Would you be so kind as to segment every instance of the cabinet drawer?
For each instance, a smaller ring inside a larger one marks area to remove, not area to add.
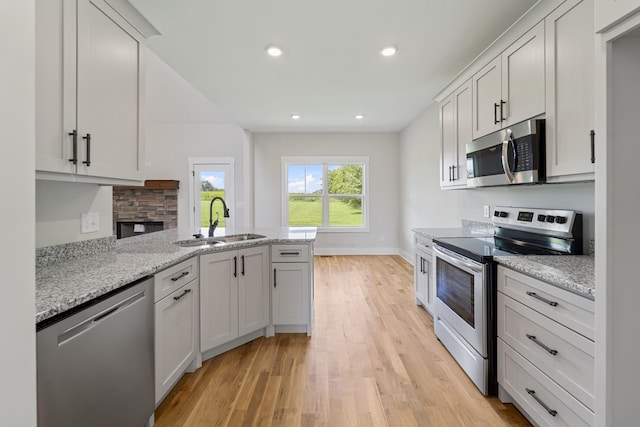
[[[172,266],[160,272],[155,275],[155,287],[154,300],[155,302],[159,301],[185,284],[198,277],[198,257],[194,257]]]
[[[308,262],[309,258],[309,245],[272,245],[271,250],[271,262]]]
[[[590,426],[594,425],[595,419],[594,413],[587,408],[509,346],[502,339],[498,339],[498,382],[534,421],[541,426],[565,426],[569,427]],[[550,411],[556,411],[555,416],[550,414]]]
[[[594,341],[594,324],[595,320],[594,309],[594,301],[571,293],[563,289],[498,265],[498,290],[506,295],[547,316],[574,331]]]
[[[594,393],[594,343],[581,335],[576,333],[503,294],[498,292],[498,336],[524,357],[550,377],[589,408],[593,410],[595,402]]]

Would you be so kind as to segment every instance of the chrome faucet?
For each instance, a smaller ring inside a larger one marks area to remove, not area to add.
[[[218,196],[216,196],[211,200],[210,207],[209,226],[208,237],[213,237],[216,228],[218,224],[219,215],[220,214],[216,213],[217,217],[213,222],[212,212],[213,213],[212,209],[213,205],[216,200],[220,200],[223,205],[223,215],[225,218],[229,218],[229,211],[223,198]]]

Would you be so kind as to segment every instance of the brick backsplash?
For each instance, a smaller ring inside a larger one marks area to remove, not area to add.
[[[162,221],[165,229],[173,228],[177,228],[177,189],[148,189],[144,188],[136,189],[122,189],[114,188],[113,193],[113,216],[114,226],[119,221]]]

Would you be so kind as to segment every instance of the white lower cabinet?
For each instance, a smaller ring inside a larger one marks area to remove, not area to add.
[[[205,352],[250,333],[266,327],[269,323],[269,246],[259,246],[235,251],[217,252],[200,256],[200,273],[201,281],[200,304],[200,314],[201,352]]]
[[[314,258],[309,255],[309,245],[273,245],[272,250],[272,275],[271,279],[272,321],[276,332],[305,332],[311,335],[313,289],[311,285],[312,281],[313,268],[309,260]]]
[[[422,305],[429,313],[433,314],[435,298],[435,281],[431,278],[432,270],[432,254],[431,250],[432,244],[432,240],[421,236],[414,236],[414,288],[416,303],[418,305]]]
[[[155,401],[157,406],[175,384],[190,367],[196,358],[198,347],[197,342],[198,320],[197,315],[198,301],[197,258],[192,258],[155,275]]]
[[[542,426],[592,426],[595,422],[595,374],[593,330],[594,302],[560,288],[504,267],[498,266],[498,381],[500,388],[500,397],[503,402],[513,401],[536,423]]]

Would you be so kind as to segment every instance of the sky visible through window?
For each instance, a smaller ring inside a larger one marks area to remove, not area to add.
[[[206,181],[212,184],[213,187],[217,189],[224,189],[224,171],[207,171],[205,172],[201,172],[201,182]]]
[[[323,169],[322,165],[319,164],[315,165],[288,165],[288,193],[294,193],[313,194],[313,193],[322,191],[322,181]]]

